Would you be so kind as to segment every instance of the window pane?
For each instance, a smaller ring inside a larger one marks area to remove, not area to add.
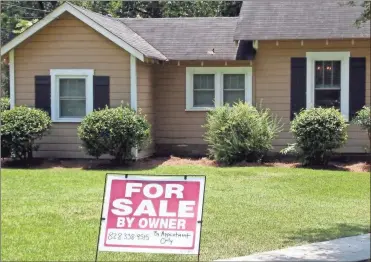
[[[223,77],[223,88],[226,89],[244,89],[245,87],[245,78],[244,74],[224,74]]]
[[[245,92],[244,90],[240,91],[232,91],[224,90],[223,95],[224,100],[224,104],[227,103],[229,103],[229,105],[233,105],[236,102],[241,101],[245,101]]]
[[[85,97],[85,79],[60,79],[60,96],[63,97]]]
[[[341,83],[341,62],[339,61],[333,61],[333,67],[332,65],[333,73],[333,83],[334,87],[340,87]]]
[[[60,117],[72,117],[70,118],[77,117],[82,117],[86,115],[86,101],[84,100],[60,100]]]
[[[341,76],[341,61],[316,61],[315,64],[315,88],[340,88]]]
[[[317,89],[319,90],[315,90],[315,106],[328,107],[334,107],[338,109],[340,109],[340,90],[323,90]]]
[[[208,91],[200,90],[194,92],[194,106],[197,107],[214,107],[214,96],[215,92],[212,90],[213,91]]]
[[[323,61],[316,61],[315,64],[315,87],[318,88],[323,87]]]
[[[195,74],[194,76],[193,74],[194,89],[214,89],[215,83],[214,84],[215,79],[214,74]]]
[[[59,105],[60,109],[60,117],[72,117],[70,118],[82,117],[86,115],[86,104],[85,95],[86,86],[85,79],[59,79],[59,89],[60,101]]]
[[[325,61],[324,64],[324,87],[332,87],[332,62],[330,61]]]

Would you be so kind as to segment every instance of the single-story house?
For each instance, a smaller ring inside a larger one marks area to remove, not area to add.
[[[239,99],[271,108],[272,113],[282,118],[284,130],[274,142],[274,151],[277,152],[293,141],[289,129],[293,114],[301,109],[316,106],[336,106],[349,121],[358,109],[370,104],[370,23],[356,27],[354,23],[362,11],[362,7],[345,5],[336,0],[307,1],[301,0],[244,0],[239,17],[157,18],[115,18],[98,14],[69,3],[64,3],[52,12],[1,48],[1,57],[8,57],[10,65],[10,89],[11,105],[24,105],[44,109],[50,113],[53,123],[51,133],[42,139],[37,157],[82,158],[87,157],[80,147],[80,142],[77,136],[77,127],[83,116],[96,109],[107,105],[114,107],[127,102],[133,109],[141,109],[152,125],[153,142],[150,147],[140,150],[137,154],[138,158],[154,154],[203,155],[206,151],[206,144],[203,139],[206,112],[216,106]],[[345,153],[363,153],[368,144],[367,133],[350,124],[348,143],[339,151]]]

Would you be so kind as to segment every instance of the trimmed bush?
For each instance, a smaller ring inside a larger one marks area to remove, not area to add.
[[[216,108],[207,114],[207,120],[205,125],[206,131],[204,138],[208,145],[209,156],[219,162],[225,164],[230,164],[242,161],[261,161],[263,157],[272,147],[272,141],[281,130],[280,122],[276,117],[272,117],[268,109],[258,109],[251,105],[242,102],[238,102],[231,107],[228,105]]]
[[[360,126],[361,128],[362,129],[367,131],[370,142],[371,144],[371,107],[369,106],[364,106],[362,109],[357,112],[352,122],[355,124]]]
[[[117,162],[121,163],[132,159],[132,148],[140,148],[146,145],[150,140],[150,125],[145,117],[128,107],[123,107],[122,106],[115,108],[108,108],[101,110],[92,112],[83,119],[78,129],[78,135],[82,142],[82,146],[87,153],[88,154],[97,158],[104,154],[109,154],[114,157]]]
[[[4,112],[5,110],[9,110],[10,108],[10,99],[7,97],[1,97],[0,102],[0,112]]]
[[[347,140],[347,125],[344,118],[338,110],[334,108],[312,108],[310,109],[303,110],[298,114],[296,115],[294,120],[292,121],[290,131],[293,133],[296,143],[288,146],[287,148],[281,151],[284,154],[292,152],[297,153],[301,159],[303,165],[327,165],[334,150],[342,147]]]
[[[1,113],[1,124],[2,143],[4,143],[4,147],[8,148],[14,158],[21,160],[30,160],[33,156],[33,151],[38,150],[39,146],[35,144],[36,140],[41,138],[51,128],[51,120],[49,116],[46,112],[39,109],[31,108],[24,106],[19,106]]]
[[[1,137],[1,158],[10,157],[11,154],[9,146],[8,147],[9,143],[6,141],[9,141],[9,136],[6,136],[2,134]],[[1,97],[0,100],[0,113],[4,112],[5,110],[9,110],[10,108],[10,101],[8,97]]]

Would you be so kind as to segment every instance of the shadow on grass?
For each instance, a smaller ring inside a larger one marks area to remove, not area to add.
[[[340,223],[335,226],[326,228],[316,228],[306,229],[298,231],[288,233],[289,236],[285,242],[291,244],[294,242],[298,243],[307,242],[311,243],[316,242],[320,242],[339,238],[353,236],[357,235],[370,233],[370,225],[348,224],[344,223]]]

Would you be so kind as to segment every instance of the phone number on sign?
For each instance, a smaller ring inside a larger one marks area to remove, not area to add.
[[[107,237],[108,240],[149,240],[149,235],[147,234],[136,234],[124,233],[120,233],[110,232]]]
[[[192,231],[181,231],[177,232],[171,231],[146,230],[130,229],[108,229],[106,237],[105,243],[109,245],[127,245],[144,246],[148,246],[149,242],[153,246],[191,247],[193,246],[194,236]]]

